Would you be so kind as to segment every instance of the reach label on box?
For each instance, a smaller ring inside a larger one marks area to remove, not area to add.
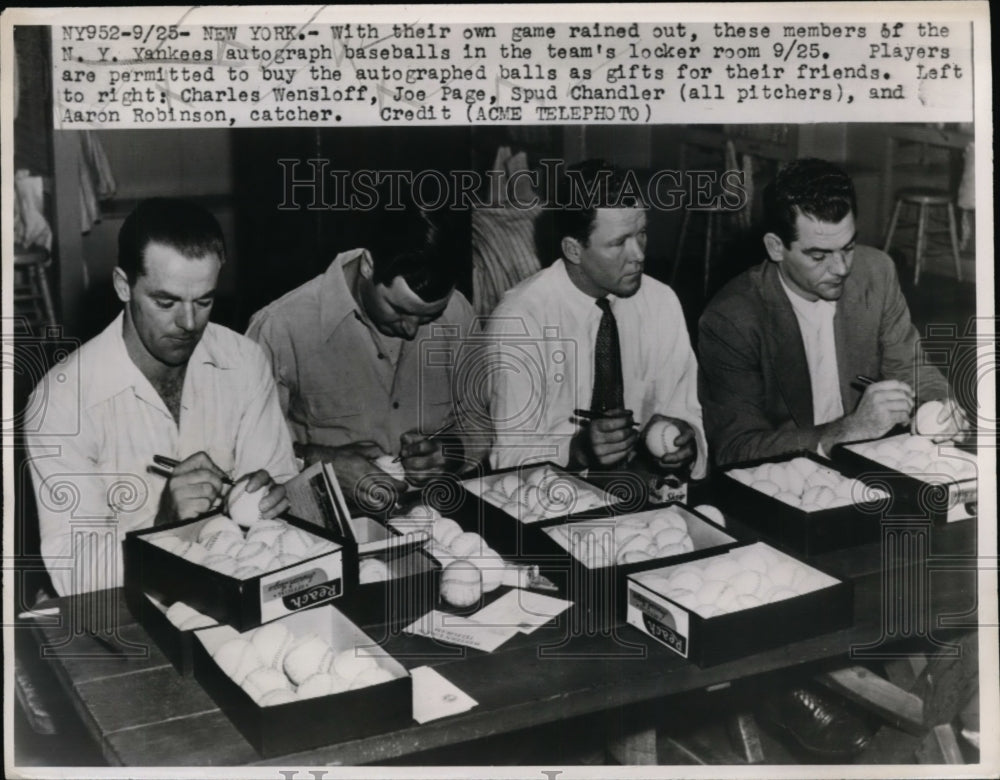
[[[630,611],[634,608],[640,612],[646,632],[666,645],[683,657],[688,658],[688,641],[689,623],[687,613],[674,607],[668,603],[657,603],[636,590],[630,590],[628,598]]]
[[[305,563],[299,566],[262,577],[260,581],[261,621],[266,622],[304,608],[321,604],[337,598],[343,593],[343,583],[341,557],[328,557],[324,560]]]

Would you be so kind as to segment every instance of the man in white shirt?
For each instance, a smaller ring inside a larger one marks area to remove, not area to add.
[[[558,247],[553,264],[509,291],[492,315],[487,329],[491,352],[488,367],[490,416],[496,433],[490,457],[493,467],[507,467],[546,459],[574,469],[621,467],[644,451],[644,432],[657,420],[669,420],[678,431],[666,454],[650,460],[657,470],[676,471],[690,467],[693,478],[705,474],[707,452],[697,394],[697,366],[678,299],[669,287],[643,274],[646,240],[646,209],[626,188],[627,176],[600,161],[588,161],[569,168],[559,190],[561,201],[553,213]]]
[[[935,367],[919,364],[919,342],[890,257],[878,250],[856,244],[854,187],[849,177],[835,164],[816,159],[801,159],[785,167],[765,192],[766,234],[763,241],[769,258],[726,285],[706,308],[699,323],[700,393],[708,436],[716,463],[727,464],[800,450],[827,452],[838,442],[876,438],[909,423],[916,404],[948,398],[948,383]],[[964,420],[956,404],[947,400],[944,413],[948,428],[956,433]],[[876,381],[864,387],[858,376]]]
[[[274,482],[288,480],[296,471],[291,442],[266,357],[253,341],[208,321],[225,252],[222,232],[213,216],[199,206],[173,199],[154,199],[142,202],[125,221],[119,234],[119,256],[112,282],[125,310],[102,332],[50,371],[37,386],[28,407],[42,410],[38,430],[27,437],[38,508],[42,554],[56,591],[61,595],[113,587],[122,583],[121,543],[127,531],[198,516],[221,506],[226,480],[249,476],[248,491],[265,491],[259,505],[263,517],[274,517],[289,506],[282,486]],[[148,472],[156,454],[180,461],[169,477]]]

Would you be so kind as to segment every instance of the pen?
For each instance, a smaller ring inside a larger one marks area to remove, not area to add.
[[[147,467],[147,472],[157,474],[169,478],[172,474],[172,470],[180,463],[177,460],[163,455],[154,454],[153,459],[155,465],[151,465]],[[234,480],[227,475],[223,475],[220,480],[225,484],[231,486],[234,484]]]
[[[454,427],[457,423],[457,421],[453,419],[440,427],[428,435],[425,440],[429,441]],[[401,461],[402,457],[401,455],[397,455],[392,461],[392,463],[397,463]]]
[[[852,383],[853,386],[861,388],[865,388],[872,384],[876,383],[876,380],[868,376],[859,374]]]
[[[582,409],[574,409],[573,412],[574,416],[579,419],[570,418],[572,421],[577,423],[588,422],[597,419],[605,419],[611,416],[618,416],[616,415],[609,415],[605,413]],[[641,424],[637,421],[633,420],[630,424],[632,426],[638,426]]]

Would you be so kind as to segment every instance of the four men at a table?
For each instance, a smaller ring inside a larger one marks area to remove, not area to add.
[[[856,243],[854,186],[837,165],[801,159],[782,170],[766,193],[766,260],[730,282],[709,305],[700,321],[700,362],[695,359],[678,299],[669,287],[645,275],[646,209],[613,168],[593,160],[571,168],[563,192],[571,195],[554,210],[557,241],[546,268],[509,291],[480,333],[468,302],[455,288],[458,271],[446,252],[434,213],[386,210],[384,226],[364,247],[339,254],[322,275],[280,298],[252,317],[247,338],[208,321],[225,249],[217,222],[200,207],[164,198],[143,202],[122,226],[114,285],[125,311],[40,383],[31,402],[45,408],[40,430],[28,436],[45,563],[60,595],[121,583],[120,542],[128,530],[202,514],[220,506],[225,479],[252,474],[251,488],[265,491],[261,513],[269,518],[288,508],[281,484],[296,472],[295,454],[303,461],[330,460],[347,493],[357,499],[380,480],[397,491],[443,470],[459,472],[485,460],[495,468],[548,459],[576,470],[625,468],[644,452],[643,432],[664,417],[679,431],[669,453],[650,462],[655,470],[705,476],[709,460],[724,464],[804,449],[826,454],[838,442],[882,436],[910,420],[916,403],[948,397],[947,383],[937,370],[916,364],[918,340],[888,256]],[[167,479],[146,473],[157,453],[181,461]],[[953,430],[963,422],[958,407],[948,402]],[[876,381],[858,390],[858,375]],[[453,355],[443,367],[431,355]],[[385,464],[398,455],[400,472]],[[450,432],[428,438],[449,422]]]

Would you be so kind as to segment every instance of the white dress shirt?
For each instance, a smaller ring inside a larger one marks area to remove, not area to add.
[[[28,407],[36,415],[25,423],[40,526],[41,552],[57,593],[63,595],[122,585],[122,542],[128,531],[152,526],[166,478],[146,472],[154,453],[182,460],[202,450],[233,479],[263,468],[280,484],[297,473],[290,434],[283,418],[269,364],[258,344],[222,326],[209,323],[188,364],[183,388],[179,426],[148,379],[129,358],[123,338],[123,315],[119,315],[109,327],[51,370],[33,391]]]
[[[789,288],[783,277],[779,274],[782,286],[791,304],[799,326],[804,348],[811,386],[814,424],[821,425],[838,419],[844,415],[841,393],[834,328],[834,318],[836,314],[836,302],[820,299],[810,302]]]
[[[579,428],[572,420],[574,408],[589,408],[593,391],[595,342],[602,314],[594,298],[580,291],[569,278],[562,259],[509,290],[491,317],[486,331],[492,353],[481,371],[495,432],[490,463],[498,468],[549,459],[563,466],[568,463],[570,441]],[[706,472],[707,450],[697,392],[697,365],[678,298],[669,287],[645,275],[638,293],[628,298],[608,297],[616,319],[621,349],[625,406],[633,411],[635,420],[643,425],[654,413],[685,420],[696,433],[697,453],[691,476],[699,478]]]

